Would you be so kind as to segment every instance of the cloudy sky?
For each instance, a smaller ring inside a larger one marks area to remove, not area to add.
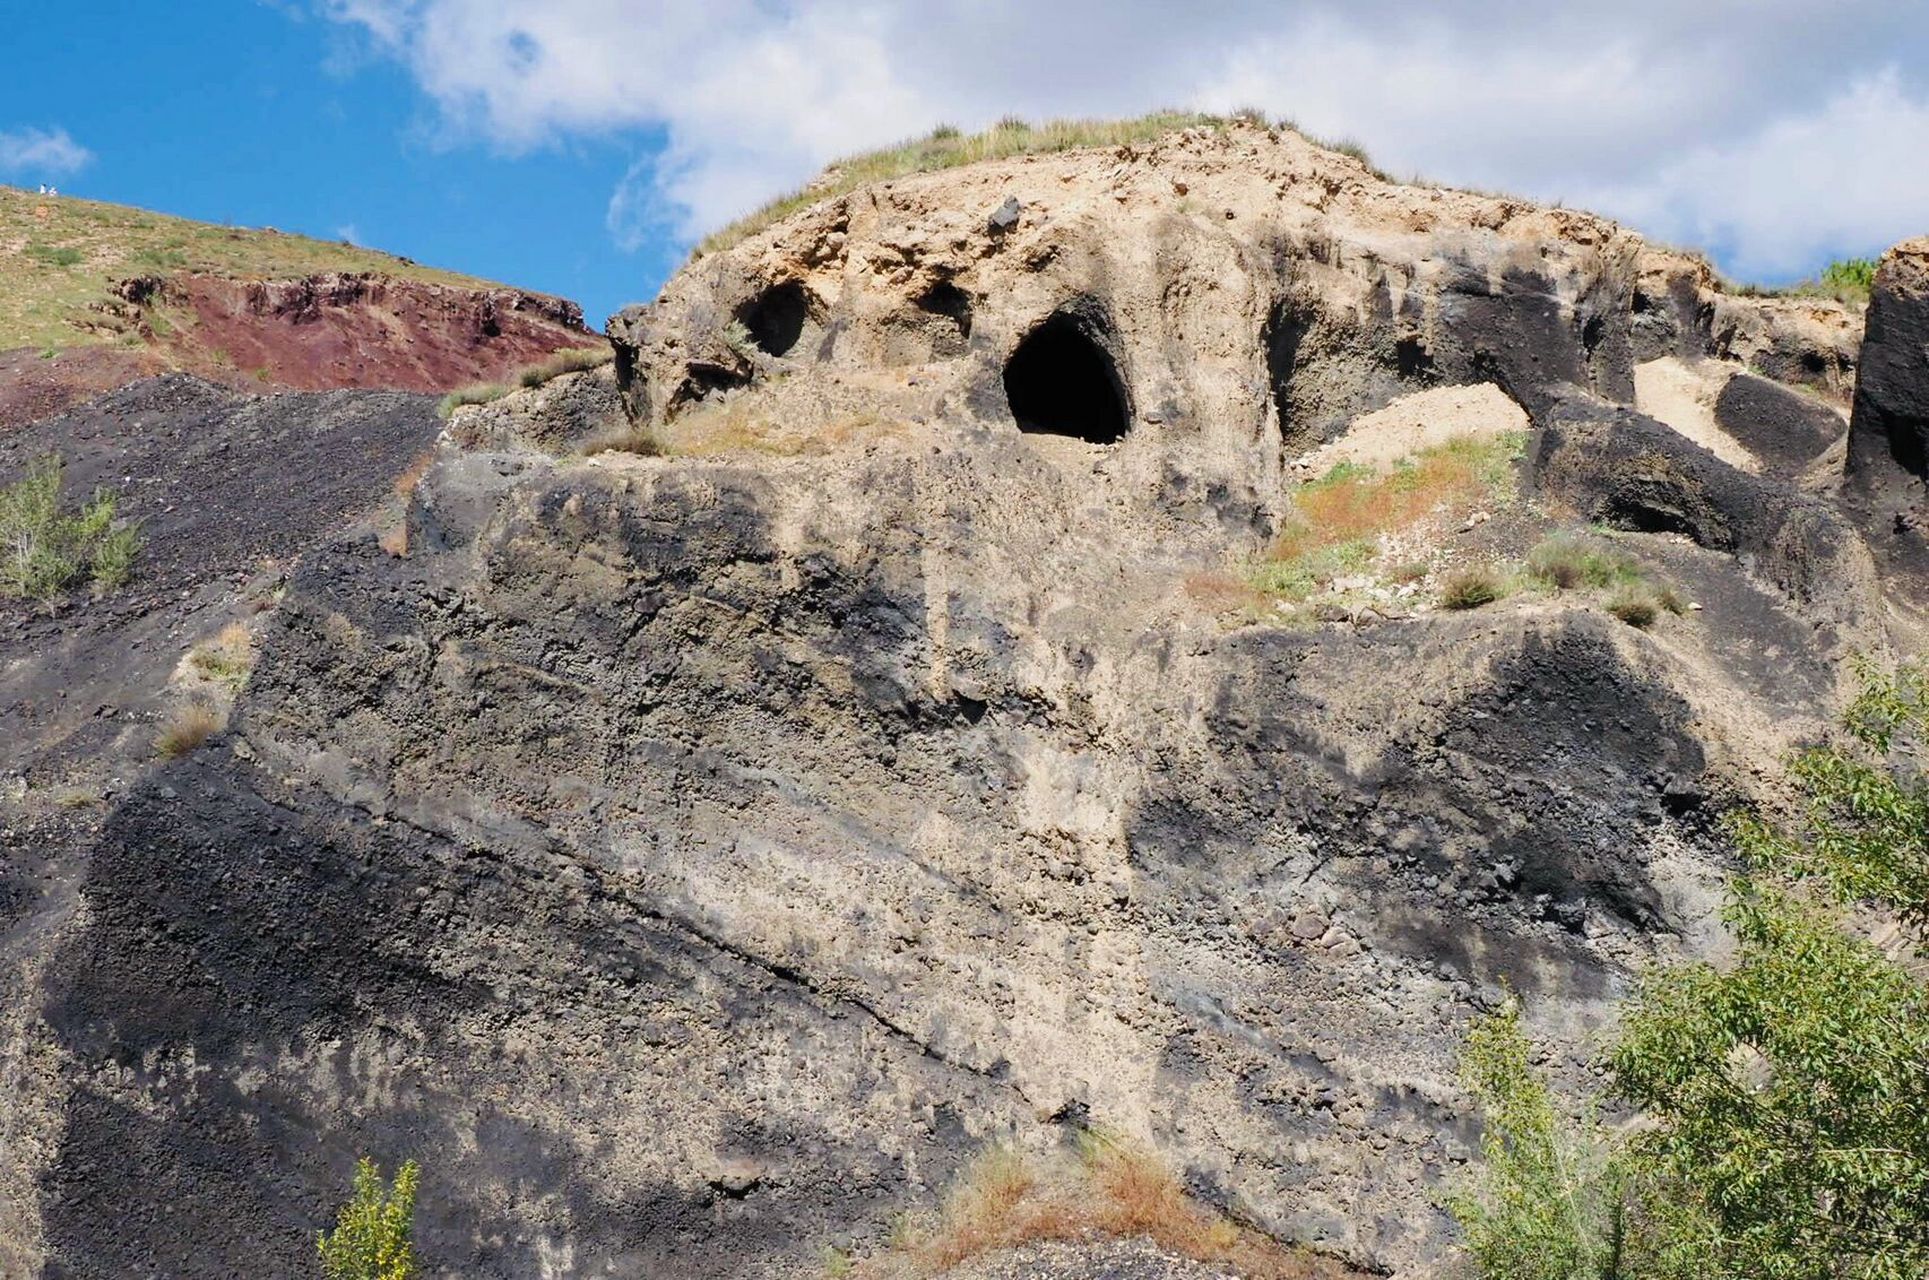
[[[1731,275],[1770,282],[1798,278],[1832,256],[1870,253],[1929,226],[1929,7],[1916,0],[1624,0],[1614,5],[1517,0],[1348,0],[1344,3],[1108,0],[260,0],[120,5],[124,24],[176,46],[182,67],[146,48],[141,74],[104,74],[115,51],[73,29],[112,30],[96,16],[48,15],[29,24],[28,83],[0,89],[0,180],[32,182],[41,174],[199,217],[258,217],[322,235],[348,231],[384,248],[577,296],[594,316],[652,292],[692,238],[805,179],[830,158],[950,124],[979,127],[1000,116],[1127,115],[1165,106],[1265,109],[1319,134],[1360,140],[1383,169],[1598,208],[1665,240],[1706,248]],[[93,87],[78,96],[60,90],[82,72]],[[107,119],[98,98],[135,99]]]

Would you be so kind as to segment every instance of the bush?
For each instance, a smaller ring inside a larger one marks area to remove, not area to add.
[[[1624,1236],[1622,1173],[1592,1116],[1577,1124],[1562,1121],[1547,1083],[1532,1067],[1530,1045],[1521,1027],[1517,1002],[1511,1000],[1499,1011],[1475,1023],[1462,1046],[1461,1076],[1482,1107],[1485,1126],[1480,1147],[1481,1161],[1447,1204],[1465,1234],[1467,1250],[1486,1280],[1593,1280],[1620,1274],[1620,1243]]]
[[[50,601],[78,582],[90,580],[99,594],[128,582],[141,543],[137,527],[117,521],[117,497],[111,490],[98,490],[78,512],[68,515],[61,512],[62,463],[57,456],[50,456],[33,465],[23,479],[0,490],[0,596]]]
[[[1627,587],[1618,591],[1607,600],[1605,607],[1609,613],[1625,623],[1638,629],[1644,629],[1651,625],[1659,615],[1662,608],[1652,593],[1637,588]]]
[[[419,1171],[416,1161],[405,1161],[398,1170],[392,1187],[386,1185],[373,1161],[364,1157],[357,1164],[351,1201],[340,1210],[335,1230],[318,1234],[317,1245],[325,1280],[414,1280],[422,1272],[411,1240]]]
[[[1505,583],[1493,569],[1478,566],[1461,569],[1449,575],[1442,584],[1440,598],[1442,607],[1452,610],[1465,610],[1480,607],[1501,599],[1505,593]]]
[[[1732,964],[1679,966],[1650,976],[1632,1005],[1612,1063],[1618,1090],[1655,1120],[1634,1149],[1645,1177],[1686,1191],[1702,1214],[1702,1226],[1685,1229],[1678,1249],[1712,1258],[1722,1274],[1796,1280],[1919,1280],[1929,1269],[1929,982],[1851,930],[1838,915],[1842,903],[1872,905],[1901,919],[1919,955],[1929,954],[1929,796],[1922,771],[1929,720],[1929,689],[1919,668],[1907,668],[1891,679],[1864,673],[1865,690],[1848,711],[1846,741],[1804,752],[1792,766],[1806,801],[1792,828],[1744,815],[1729,825],[1755,876],[1736,882],[1725,915],[1739,942]]]

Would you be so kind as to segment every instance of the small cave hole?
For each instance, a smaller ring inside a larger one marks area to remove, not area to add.
[[[1280,303],[1272,312],[1263,335],[1267,364],[1269,388],[1282,437],[1291,438],[1298,426],[1293,381],[1300,364],[1300,350],[1312,327],[1310,316],[1288,303]]]
[[[759,349],[770,356],[782,357],[795,347],[803,333],[810,314],[809,298],[802,283],[790,281],[766,289],[737,310],[736,317]]]
[[[972,326],[972,306],[970,296],[951,281],[939,281],[916,298],[916,305],[924,312],[950,319],[956,326],[961,337],[969,338]]]
[[[1129,424],[1123,387],[1112,359],[1079,319],[1062,312],[1052,316],[1025,336],[1007,363],[1003,381],[1010,408],[1021,432],[1068,436],[1094,444],[1113,444],[1125,435]]]

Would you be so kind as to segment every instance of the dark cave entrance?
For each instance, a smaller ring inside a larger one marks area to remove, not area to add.
[[[784,356],[798,343],[809,317],[809,298],[801,282],[790,281],[768,288],[738,309],[736,316],[760,351],[774,357]]]
[[[1030,332],[1010,357],[1004,372],[1004,389],[1013,415],[1021,432],[1067,436],[1095,444],[1114,444],[1126,434],[1129,424],[1123,385],[1111,356],[1092,335],[1088,322],[1060,311]]]

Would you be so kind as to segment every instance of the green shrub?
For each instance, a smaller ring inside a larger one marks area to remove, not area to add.
[[[1464,1042],[1460,1065],[1463,1079],[1481,1105],[1484,1123],[1479,1162],[1448,1200],[1448,1208],[1462,1228],[1468,1251],[1485,1280],[1592,1280],[1619,1275],[1625,1231],[1621,1171],[1609,1145],[1591,1116],[1578,1123],[1562,1120],[1545,1079],[1532,1067],[1532,1047],[1521,1029],[1518,1002],[1511,1000],[1499,1011],[1475,1023]]]
[[[61,511],[62,463],[55,455],[33,464],[24,478],[0,490],[0,596],[50,601],[78,582],[91,581],[99,594],[128,582],[141,542],[137,527],[117,520],[117,497],[112,491],[99,490],[73,515]]]
[[[1473,609],[1500,600],[1506,593],[1506,584],[1499,574],[1490,568],[1481,565],[1461,569],[1449,575],[1442,584],[1440,598],[1441,607],[1453,610]]]
[[[416,1280],[421,1268],[411,1240],[419,1171],[416,1161],[405,1161],[397,1172],[392,1188],[386,1185],[372,1159],[358,1160],[351,1201],[340,1210],[335,1230],[318,1234],[317,1245],[325,1280]]]
[[[1877,260],[1866,258],[1850,258],[1831,262],[1820,272],[1819,283],[1821,290],[1848,301],[1866,301],[1871,293],[1878,266]]]
[[[1792,768],[1806,800],[1793,827],[1743,815],[1729,825],[1755,876],[1736,882],[1725,914],[1739,945],[1731,963],[1686,965],[1650,975],[1631,1006],[1612,1062],[1617,1089],[1654,1121],[1633,1147],[1643,1177],[1687,1192],[1703,1217],[1683,1230],[1678,1249],[1715,1260],[1711,1274],[1797,1280],[1920,1280],[1929,1270],[1929,982],[1851,930],[1838,915],[1841,903],[1876,904],[1901,919],[1919,956],[1929,954],[1929,792],[1922,772],[1929,729],[1929,689],[1918,667],[1886,679],[1864,672],[1865,690],[1848,712],[1848,740],[1802,753]]]

